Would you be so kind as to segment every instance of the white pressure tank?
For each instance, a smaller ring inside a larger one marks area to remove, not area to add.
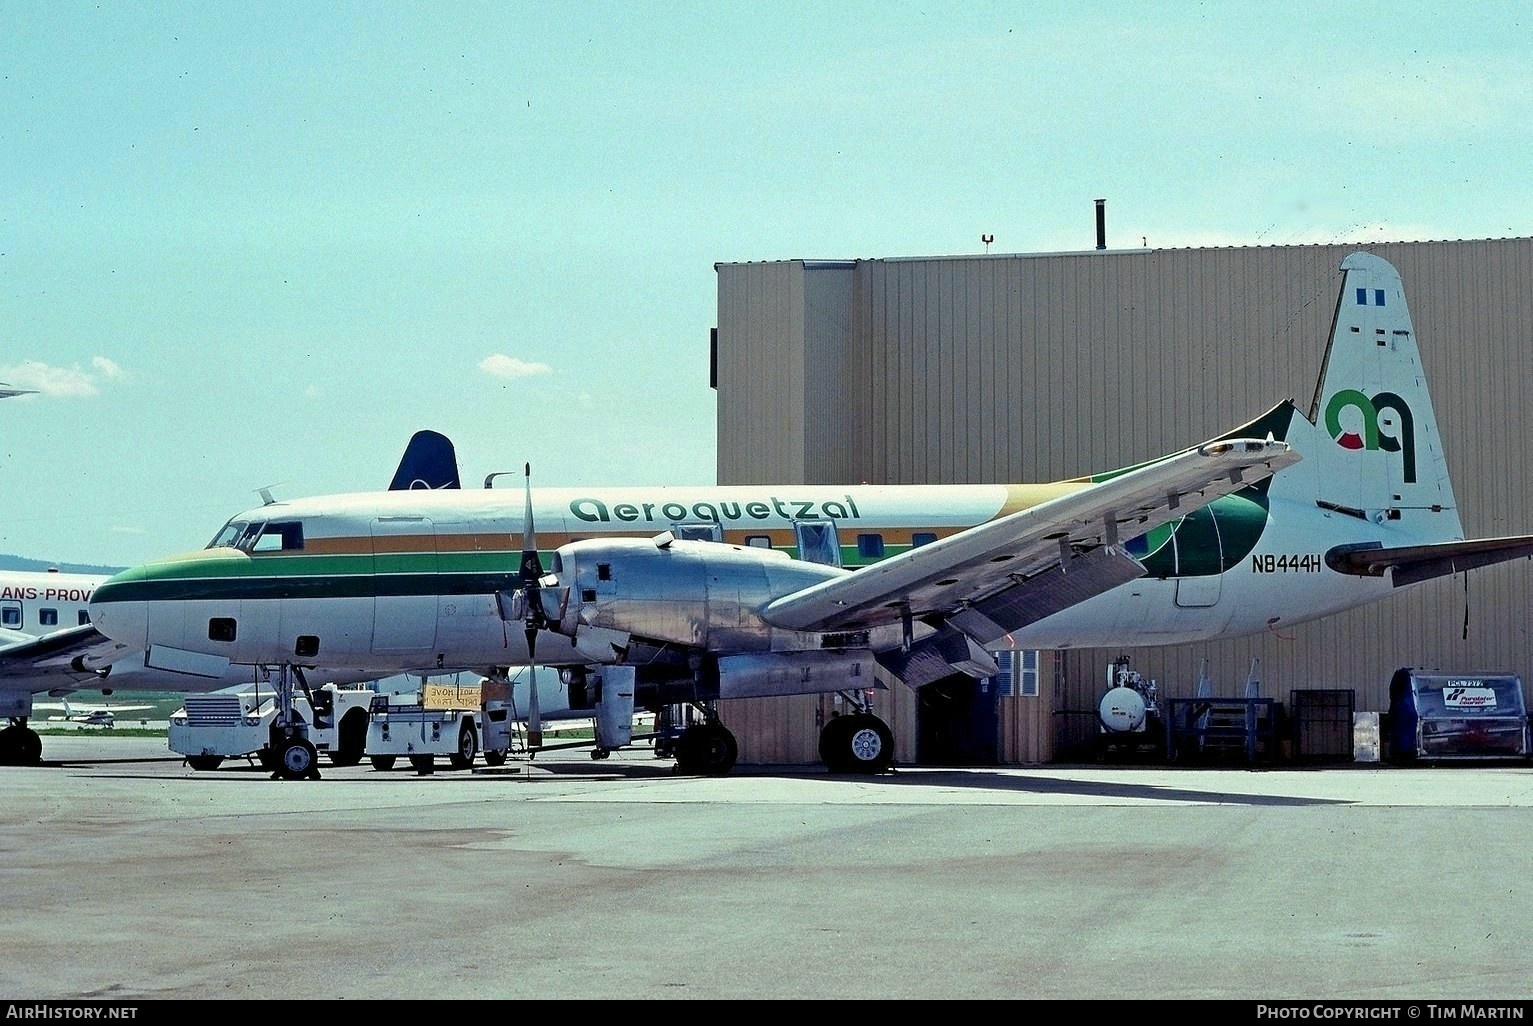
[[[1145,729],[1146,705],[1143,696],[1136,689],[1125,686],[1118,686],[1107,691],[1099,705],[1099,718],[1106,731],[1115,733],[1141,731]]]

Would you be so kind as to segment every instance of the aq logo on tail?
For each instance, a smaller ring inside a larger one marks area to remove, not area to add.
[[[1404,483],[1416,482],[1414,424],[1411,410],[1403,398],[1393,392],[1381,392],[1370,398],[1357,389],[1344,389],[1334,394],[1326,406],[1325,423],[1328,433],[1342,448],[1354,450],[1402,452]],[[1381,419],[1385,410],[1392,410],[1399,416],[1399,435],[1381,433]],[[1362,434],[1344,428],[1341,423],[1342,411],[1355,407],[1361,420]]]

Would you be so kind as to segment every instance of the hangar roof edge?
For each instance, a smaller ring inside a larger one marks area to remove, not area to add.
[[[765,264],[802,263],[807,269],[851,269],[864,262],[928,262],[952,260],[1006,260],[1093,256],[1147,255],[1155,253],[1181,253],[1247,250],[1365,248],[1380,246],[1489,243],[1533,241],[1533,236],[1509,236],[1492,238],[1450,239],[1385,240],[1368,242],[1354,241],[1236,246],[1145,247],[1010,253],[945,254],[938,255],[828,259],[789,258],[747,261],[716,261],[713,266],[716,272],[720,267]]]

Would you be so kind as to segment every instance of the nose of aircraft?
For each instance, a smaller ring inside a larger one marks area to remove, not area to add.
[[[105,636],[120,644],[142,649],[148,648],[148,602],[140,595],[135,594],[143,572],[135,569],[121,572],[104,581],[95,589],[87,606],[92,624]]]

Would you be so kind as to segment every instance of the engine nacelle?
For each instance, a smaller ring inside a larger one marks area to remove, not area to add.
[[[759,610],[775,598],[850,571],[825,565],[798,561],[774,550],[712,542],[676,540],[666,533],[653,539],[589,540],[571,543],[557,550],[553,573],[559,590],[569,589],[555,630],[578,641],[582,630],[603,636],[624,635],[706,651],[760,651],[770,647],[772,629],[760,617]]]
[[[718,660],[718,697],[724,699],[782,696],[883,688],[883,684],[875,679],[874,658],[868,650],[842,651],[756,652],[723,657]]]

